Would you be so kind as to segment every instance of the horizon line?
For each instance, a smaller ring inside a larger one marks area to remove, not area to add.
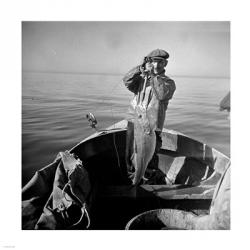
[[[88,75],[105,75],[122,76],[126,74],[127,73],[115,73],[97,72],[89,72],[71,71],[65,71],[47,70],[26,70],[22,69],[22,73],[42,73],[59,74],[63,74]],[[203,75],[189,75],[167,74],[174,77],[185,78],[214,78],[225,79],[229,79],[232,77],[228,76],[219,76],[213,75],[215,76]]]

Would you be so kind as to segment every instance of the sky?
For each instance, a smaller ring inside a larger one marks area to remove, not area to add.
[[[170,55],[167,70],[168,74],[179,76],[198,76],[221,77],[230,77],[230,22],[224,21],[204,21],[172,22],[168,21],[154,22],[137,22],[133,21],[121,22],[122,21],[106,22],[101,21],[95,22],[22,22],[22,70],[29,71],[67,72],[88,73],[123,74],[134,66],[139,65],[142,61],[143,57],[156,48],[165,49]]]

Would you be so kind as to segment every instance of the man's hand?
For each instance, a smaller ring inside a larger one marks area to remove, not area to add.
[[[154,69],[153,65],[149,62],[147,62],[140,67],[140,72],[141,70],[142,74],[147,75],[153,74],[154,70]]]
[[[149,72],[147,73],[152,74],[154,72],[154,68],[152,64],[149,62],[148,61],[145,65],[145,71],[143,72]]]

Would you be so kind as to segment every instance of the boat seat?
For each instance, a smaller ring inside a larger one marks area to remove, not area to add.
[[[184,185],[178,184],[180,185],[143,185],[136,187],[126,185],[122,186],[102,186],[99,191],[99,195],[102,197],[116,198],[129,198],[134,199],[150,197],[154,196],[165,200],[182,199],[212,199],[214,189],[214,185],[208,185],[190,186]]]

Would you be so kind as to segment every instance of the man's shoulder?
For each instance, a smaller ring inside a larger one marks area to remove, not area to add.
[[[160,75],[160,76],[166,83],[175,85],[175,81],[171,78],[168,76],[164,74]]]
[[[167,80],[174,81],[172,78],[167,75],[164,74],[164,76]]]

